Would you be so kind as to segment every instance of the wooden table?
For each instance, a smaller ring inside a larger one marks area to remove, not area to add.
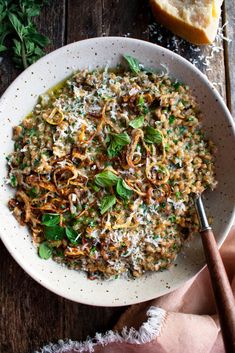
[[[199,53],[196,48],[181,40],[173,37],[171,33],[155,24],[147,0],[51,0],[49,5],[43,9],[41,16],[37,20],[38,28],[52,40],[47,50],[49,52],[68,43],[91,37],[102,36],[129,36],[153,42],[175,51],[196,64],[216,85],[231,111],[235,112],[235,91],[233,87],[235,79],[235,45],[233,41],[220,43],[222,49],[211,58],[212,51],[211,47],[202,47]],[[1,308],[0,331],[0,353],[29,353],[39,348],[45,343],[50,341],[55,342],[60,338],[85,339],[87,335],[91,336],[97,331],[103,332],[111,328],[125,308],[93,307],[74,303],[59,297],[42,287],[29,277],[15,262],[1,243],[0,304]],[[13,66],[10,58],[6,55],[0,65],[0,96],[19,73]],[[231,39],[235,38],[235,0],[227,0],[223,6],[222,24],[229,22],[225,28],[225,34]],[[205,56],[209,56],[210,66],[205,65]]]

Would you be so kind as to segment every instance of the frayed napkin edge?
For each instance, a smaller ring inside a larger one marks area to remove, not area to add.
[[[162,327],[166,319],[167,314],[166,311],[161,308],[151,306],[146,313],[148,318],[146,322],[144,322],[138,330],[132,327],[129,329],[125,326],[120,333],[111,330],[103,334],[97,333],[93,339],[88,337],[86,341],[82,342],[74,341],[70,340],[59,340],[57,344],[50,343],[42,348],[40,351],[36,351],[35,353],[64,353],[68,352],[79,353],[87,352],[91,353],[94,352],[95,346],[99,345],[104,346],[111,343],[119,343],[140,344],[144,344],[150,342],[161,334]]]

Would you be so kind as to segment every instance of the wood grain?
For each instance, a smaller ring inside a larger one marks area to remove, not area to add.
[[[43,7],[40,17],[36,18],[35,23],[36,21],[37,27],[41,33],[49,37],[51,41],[47,48],[46,47],[47,52],[52,51],[66,44],[66,13],[67,9],[66,4],[66,0],[53,0],[48,3],[48,5]]]
[[[149,18],[151,14],[149,6],[148,1],[142,0],[128,0],[128,2],[125,0],[103,0],[103,34],[107,36],[122,36],[131,37],[135,38],[148,40],[148,30]]]
[[[66,39],[68,43],[84,39],[93,37],[102,36],[103,29],[102,24],[102,0],[90,1],[86,1],[68,0],[67,30],[67,37]]]
[[[112,327],[125,308],[100,308],[77,304],[61,298],[42,287],[29,277],[15,262],[0,241],[1,270],[0,275],[0,353],[30,353],[50,341],[56,342],[60,338],[68,338],[83,340],[88,335],[92,336],[96,331],[103,332]],[[151,41],[175,51],[186,58],[192,61],[199,56],[187,42],[179,40],[175,41],[170,32],[156,24],[150,10],[147,0],[95,0],[91,1],[83,0],[53,0],[43,10],[42,14],[36,21],[39,29],[51,38],[51,44],[47,47],[48,52],[68,43],[87,38],[98,36],[112,35],[129,36]],[[234,56],[235,44],[229,44],[226,64],[224,68],[224,56],[222,52],[215,56],[211,63],[212,71],[207,71],[201,61],[195,64],[213,81],[222,83],[218,86],[222,95],[225,99],[225,72],[227,73],[226,78],[230,77],[229,88],[231,105],[235,108],[234,91],[232,83],[235,77]],[[6,55],[0,65],[0,95],[20,72],[14,69],[9,55]],[[232,20],[234,4],[234,0],[226,1],[226,19]],[[207,47],[200,49],[204,56],[210,54],[210,49]],[[232,21],[228,27],[231,33]]]
[[[234,13],[235,5],[235,0],[224,1],[223,12],[223,20],[224,24],[226,24],[224,32],[225,32],[225,36],[230,40],[224,42],[224,52],[226,67],[226,83],[227,99],[227,103],[228,107],[233,115],[234,117],[235,111],[235,92],[234,88],[235,76],[235,39],[234,41],[235,35],[235,11]]]
[[[224,267],[217,245],[214,235],[212,230],[206,230],[201,232],[201,236],[205,254],[207,264],[209,271],[215,299],[216,304],[220,322],[226,353],[235,353],[235,302],[232,290]]]

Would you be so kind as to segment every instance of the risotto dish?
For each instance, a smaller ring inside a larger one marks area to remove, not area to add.
[[[13,130],[14,150],[7,158],[9,169],[8,182],[16,189],[15,196],[9,202],[9,208],[20,224],[28,226],[40,257],[45,260],[51,258],[73,269],[87,272],[89,278],[116,278],[121,274],[137,278],[147,271],[158,271],[170,267],[187,238],[198,231],[198,222],[193,203],[193,195],[216,186],[213,162],[213,143],[205,138],[201,125],[202,117],[188,86],[170,78],[164,73],[151,72],[132,57],[124,56],[129,68],[120,67],[113,69],[82,70],[41,96],[33,111]]]

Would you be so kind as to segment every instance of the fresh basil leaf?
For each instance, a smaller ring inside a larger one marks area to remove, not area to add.
[[[92,187],[92,189],[96,192],[97,192],[101,189],[96,185],[94,184],[90,186]]]
[[[26,9],[26,12],[29,18],[32,17],[38,16],[40,13],[40,6],[36,6],[38,7],[30,8]]]
[[[14,52],[16,55],[21,56],[22,46],[21,42],[19,40],[13,39],[14,46],[13,48]]]
[[[102,215],[109,209],[114,205],[116,204],[116,197],[113,195],[109,195],[104,197],[103,198],[101,201],[100,210]]]
[[[130,126],[134,128],[139,128],[143,126],[144,122],[144,116],[140,116],[136,118],[129,123],[129,127]]]
[[[42,215],[42,220],[41,224],[48,226],[51,226],[58,225],[60,221],[60,216],[59,214],[55,214],[47,213]]]
[[[54,226],[45,226],[45,236],[47,240],[62,240],[65,234],[65,228],[58,226],[60,225],[56,225]]]
[[[46,260],[50,258],[52,254],[52,249],[48,244],[47,242],[44,242],[39,245],[38,251],[40,258],[44,259]]]
[[[124,199],[128,199],[132,196],[133,192],[131,188],[126,184],[124,180],[120,178],[117,183],[116,187],[116,191],[118,195]]]
[[[115,186],[118,181],[118,177],[112,172],[108,170],[104,170],[104,171],[100,173],[95,176],[95,182],[98,186],[105,187]]]
[[[156,71],[150,68],[144,67],[144,65],[140,63],[137,59],[129,55],[124,55],[124,57],[126,60],[132,72],[136,73],[137,74],[141,71],[143,71],[148,74],[152,74],[156,72]]]
[[[9,19],[11,23],[21,40],[23,40],[24,37],[26,33],[26,29],[24,25],[21,22],[16,15],[10,12],[8,15]]]
[[[130,144],[131,141],[129,136],[125,131],[124,133],[114,134],[110,134],[110,143],[107,150],[108,154],[109,157],[112,158],[119,154],[123,147],[129,144]]]
[[[46,46],[49,42],[48,38],[38,32],[36,27],[31,18],[39,15],[42,7],[48,0],[36,1],[29,0],[11,1],[0,1],[0,52],[5,51],[7,48],[12,49],[13,59],[17,67],[26,67],[34,62],[44,54],[42,48]],[[5,38],[10,35],[11,41],[5,43]]]
[[[138,74],[141,70],[141,66],[139,62],[136,58],[133,57],[128,55],[124,55],[124,57],[128,64],[130,69],[133,73]]]
[[[45,36],[37,32],[33,31],[34,32],[29,33],[29,37],[31,41],[37,44],[41,47],[41,46],[45,46],[49,44],[50,42],[50,40]]]
[[[79,237],[78,233],[70,226],[67,226],[65,229],[65,231],[66,235],[69,240],[73,245],[77,245],[78,243],[78,241],[77,241]]]
[[[161,144],[162,142],[162,134],[159,130],[152,128],[154,127],[148,126],[146,127],[144,138],[145,142],[152,144],[152,143]]]

